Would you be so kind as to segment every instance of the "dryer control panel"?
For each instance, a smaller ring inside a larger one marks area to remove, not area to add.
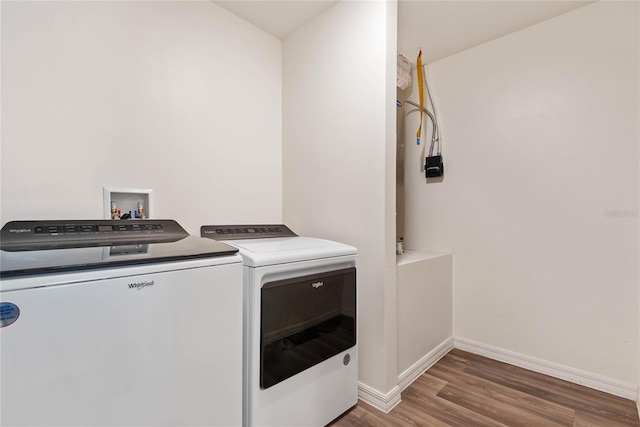
[[[205,225],[201,227],[201,237],[210,238],[216,240],[260,239],[265,238],[288,237],[298,237],[295,233],[286,226],[282,224],[272,224],[270,225]]]

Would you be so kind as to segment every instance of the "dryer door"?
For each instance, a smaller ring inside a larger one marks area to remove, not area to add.
[[[354,346],[356,342],[356,268],[347,268],[334,271],[265,283],[261,290],[261,336],[260,387],[266,389],[335,355]]]

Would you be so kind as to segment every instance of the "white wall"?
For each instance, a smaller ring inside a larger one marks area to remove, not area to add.
[[[358,271],[359,380],[381,392],[386,392],[396,385],[396,350],[394,224],[395,178],[395,68],[396,4],[378,1],[366,2],[346,2],[339,3],[283,40],[283,179],[284,221],[300,234],[321,237],[348,243],[359,248]]]
[[[452,341],[452,256],[448,254],[430,254],[415,252],[407,252],[398,258],[397,269],[397,304],[398,332],[397,345],[399,378],[407,370],[411,371],[416,366],[422,366],[422,361],[445,341]]]
[[[210,2],[148,2],[2,2],[2,169],[1,222],[17,219],[103,218],[102,186],[154,189],[154,218],[175,218],[193,234],[205,223],[281,222],[281,42]]]
[[[452,251],[454,263],[454,336],[460,337],[600,375],[632,385],[638,383],[639,337],[639,232],[638,228],[639,174],[639,62],[638,2],[598,2],[429,65],[428,75],[440,117],[444,141],[445,177],[442,183],[426,184],[418,165],[424,162],[422,148],[407,140],[407,213],[405,239],[408,249]],[[416,125],[414,116],[409,118],[408,129]]]

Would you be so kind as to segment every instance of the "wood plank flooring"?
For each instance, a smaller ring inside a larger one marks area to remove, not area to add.
[[[527,370],[459,350],[454,348],[402,393],[402,402],[387,415],[361,401],[345,415],[332,423],[332,427],[387,426],[395,427],[416,426],[454,427],[507,426],[529,426],[618,427],[627,426],[640,427],[640,422],[635,402]]]

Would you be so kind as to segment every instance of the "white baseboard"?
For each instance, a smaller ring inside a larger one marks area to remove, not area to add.
[[[387,413],[401,402],[401,393],[405,389],[453,348],[456,348],[536,372],[605,392],[620,397],[635,401],[640,415],[640,390],[638,386],[608,377],[574,368],[493,346],[458,337],[451,337],[443,342],[413,365],[398,376],[398,385],[389,392],[385,394],[363,383],[358,382],[358,398],[379,410]]]
[[[432,366],[448,353],[454,346],[454,340],[452,336],[444,341],[426,355],[419,360],[413,365],[407,369],[398,376],[398,386],[402,392],[428,369]]]
[[[385,394],[363,383],[359,382],[358,385],[358,398],[377,409],[386,413],[390,412],[391,410],[401,402],[401,391],[398,386],[394,387],[391,391]]]
[[[451,350],[454,346],[454,340],[451,336],[401,374],[398,378],[398,385],[389,392],[385,394],[361,382],[358,383],[358,398],[377,409],[386,413],[390,411],[401,402],[401,392],[405,389],[422,374]]]
[[[615,379],[537,358],[459,337],[454,337],[454,347],[466,351],[526,369],[601,391],[637,402],[640,412],[640,398],[638,386]]]

